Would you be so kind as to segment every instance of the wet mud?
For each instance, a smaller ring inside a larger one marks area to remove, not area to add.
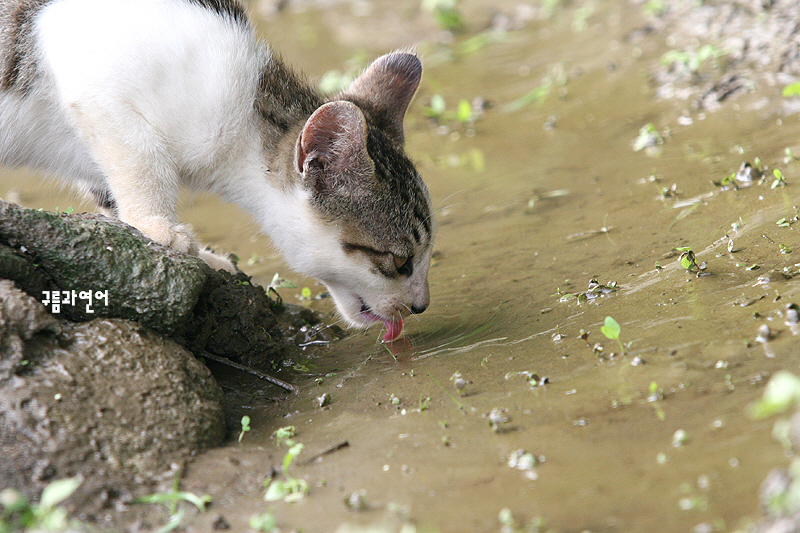
[[[132,504],[135,496],[143,496],[160,481],[170,480],[179,473],[186,461],[201,450],[220,445],[226,433],[221,390],[208,369],[184,348],[133,322],[119,319],[99,319],[79,324],[57,319],[38,301],[14,287],[10,281],[0,283],[2,370],[0,374],[0,443],[4,451],[0,474],[6,488],[14,487],[33,500],[52,480],[79,476],[83,482],[69,504],[84,516],[101,517],[115,506]]]
[[[204,514],[189,507],[179,527],[191,532],[229,525],[232,531],[250,531],[252,518],[270,513],[282,531],[739,531],[762,520],[760,485],[772,470],[789,464],[783,446],[772,437],[773,419],[753,420],[747,412],[777,370],[798,371],[797,328],[787,318],[787,305],[798,302],[798,228],[800,129],[796,96],[782,94],[797,74],[789,66],[794,32],[762,38],[795,16],[789,2],[706,2],[700,11],[691,2],[487,3],[459,3],[463,32],[447,32],[428,10],[379,2],[293,3],[277,11],[272,3],[253,5],[263,37],[315,79],[391,49],[416,45],[425,65],[423,82],[406,121],[407,148],[429,185],[437,212],[438,229],[428,311],[406,322],[406,338],[384,345],[377,327],[334,341],[310,342],[281,363],[296,372],[299,395],[276,403],[251,383],[229,382],[227,444],[195,457],[182,480],[181,489],[214,499]],[[242,258],[240,265],[257,283],[268,285],[276,272],[296,282],[298,289],[278,289],[282,297],[337,319],[321,285],[290,273],[245,215],[208,195],[187,196],[182,217],[193,223],[202,240]],[[291,424],[304,448],[288,468],[288,477],[305,480],[310,491],[296,502],[265,501],[265,479],[287,479],[283,467],[289,446],[276,442],[274,431]],[[17,173],[6,173],[1,182],[26,205],[48,209],[78,201]],[[136,531],[166,523],[166,511],[133,506],[118,514]],[[601,332],[609,315],[619,324],[619,343]],[[744,161],[761,170],[750,182],[735,176]],[[726,91],[721,82],[745,79],[744,88]],[[238,426],[243,414],[250,417],[248,432]],[[681,262],[689,247],[696,265]],[[742,47],[730,49],[732,38],[744,39]],[[591,279],[610,289],[589,289]],[[458,117],[462,99],[471,109]]]

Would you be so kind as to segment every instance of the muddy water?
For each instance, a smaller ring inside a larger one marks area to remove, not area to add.
[[[642,26],[641,7],[597,1],[584,24],[580,8],[562,9],[474,52],[451,53],[491,21],[489,6],[475,3],[463,7],[470,30],[451,44],[437,44],[442,31],[418,8],[359,3],[300,9],[265,17],[259,28],[289,59],[315,77],[353,57],[417,43],[427,66],[423,84],[406,120],[408,150],[428,182],[438,213],[437,255],[431,273],[432,304],[425,314],[407,320],[405,340],[385,347],[377,327],[294,357],[303,392],[267,410],[238,406],[254,420],[243,441],[202,455],[190,466],[183,489],[213,495],[213,509],[184,519],[189,531],[207,531],[218,514],[237,531],[246,531],[250,516],[272,511],[283,531],[354,531],[356,523],[396,531],[404,524],[415,524],[418,531],[499,531],[498,513],[506,507],[521,525],[538,518],[557,531],[687,531],[703,522],[726,532],[758,517],[757,487],[771,468],[785,463],[780,446],[770,437],[772,421],[750,421],[744,412],[776,369],[798,370],[796,334],[780,316],[786,304],[799,299],[797,283],[770,274],[771,283],[757,283],[759,276],[799,262],[797,253],[781,254],[779,243],[798,248],[796,229],[777,227],[776,220],[797,216],[799,163],[783,161],[785,147],[800,153],[800,124],[795,116],[782,116],[779,88],[763,87],[707,114],[692,110],[689,102],[656,100],[647,75],[666,50],[662,37],[631,34]],[[318,294],[325,289],[289,272],[246,216],[206,195],[187,197],[184,214],[205,241],[242,256],[244,269],[265,285],[277,271]],[[285,455],[269,435],[292,424],[305,448],[291,472],[311,484],[310,494],[298,503],[264,502],[261,482]],[[724,191],[713,185],[756,156],[786,174],[790,187],[771,189],[768,184]],[[457,100],[481,97],[490,105],[472,126],[446,120],[437,128],[422,111],[436,93],[453,109]],[[18,173],[3,176],[24,204],[49,209],[76,203],[70,196],[56,198]],[[587,302],[559,301],[559,292],[585,292],[592,277],[617,283],[617,292]],[[647,122],[668,135],[658,154],[633,151],[633,140]],[[673,249],[691,245],[710,275],[698,277],[683,270]],[[508,466],[509,455],[522,449],[541,459],[533,475]],[[544,82],[556,80],[543,101],[515,109],[508,105]],[[609,314],[619,322],[626,353],[599,331]],[[349,510],[342,499],[362,489],[366,510]],[[766,346],[753,340],[762,323],[779,332]],[[312,300],[307,304],[335,319],[329,300]],[[521,372],[532,372],[549,382],[532,388]],[[308,465],[303,460],[346,442],[345,446]],[[682,428],[689,437],[684,446],[673,447],[673,434]],[[468,383],[459,394],[450,378],[458,371]],[[491,427],[488,414],[495,408],[506,421]],[[678,197],[664,198],[660,188],[675,185]],[[315,398],[328,392],[331,404],[321,410]],[[515,5],[502,3],[493,7],[513,14]],[[292,300],[299,290],[283,289],[283,297]],[[730,254],[726,234],[735,240]]]

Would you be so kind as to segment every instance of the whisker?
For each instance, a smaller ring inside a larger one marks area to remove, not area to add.
[[[409,316],[414,318],[418,323],[421,323],[421,318],[412,312],[410,307],[406,304],[405,303],[401,303],[401,304],[405,309],[409,311]]]
[[[465,189],[458,190],[453,192],[441,200],[443,202],[447,201],[450,198],[454,196],[463,192],[465,192],[469,189],[463,188]]]

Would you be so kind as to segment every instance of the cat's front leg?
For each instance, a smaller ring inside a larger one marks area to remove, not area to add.
[[[114,201],[119,219],[135,227],[154,241],[182,252],[197,255],[198,246],[188,225],[178,223],[175,213],[180,183],[178,173],[167,147],[153,128],[141,115],[131,112],[121,116],[116,113],[100,112],[96,107],[85,111],[79,106],[73,105],[71,110],[79,133],[88,144],[96,161],[105,175],[108,188]]]

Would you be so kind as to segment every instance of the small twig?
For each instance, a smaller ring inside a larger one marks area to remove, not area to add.
[[[209,353],[201,350],[198,354],[203,357],[246,373],[248,373],[257,377],[265,380],[288,391],[297,393],[299,389],[293,385],[270,375],[248,366],[233,362],[228,359],[215,355]]]
[[[349,446],[349,441],[343,441],[318,453],[303,461],[298,464],[310,464],[316,461],[326,455],[333,453]]]

